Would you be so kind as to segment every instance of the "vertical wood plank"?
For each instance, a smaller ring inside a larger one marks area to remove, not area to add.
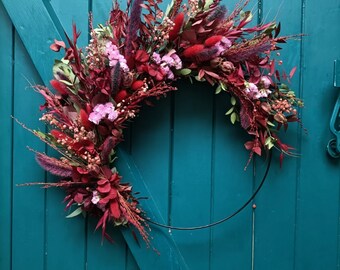
[[[212,160],[213,172],[211,181],[212,187],[212,205],[211,222],[221,219],[231,214],[243,205],[251,195],[253,191],[253,180],[252,163],[245,172],[244,170],[250,155],[243,145],[249,138],[246,133],[240,128],[239,123],[232,125],[229,116],[225,116],[226,111],[231,107],[230,98],[227,94],[222,93],[215,96],[214,129],[214,140]],[[253,218],[251,205],[250,205],[236,216],[224,223],[215,227],[211,231],[211,249],[210,251],[211,269],[219,269],[222,267],[228,269],[251,269],[252,263],[252,238],[253,230],[252,226]],[[257,25],[257,20],[258,2],[255,0],[249,3],[245,10],[250,10],[253,14],[253,20],[249,25]],[[228,9],[230,13],[239,1],[234,0],[232,1],[222,1]]]
[[[213,170],[214,174],[213,183],[213,208],[211,221],[219,220],[231,214],[243,205],[252,194],[253,181],[252,170],[251,164],[245,172],[244,169],[249,157],[248,151],[244,148],[243,143],[249,139],[245,133],[237,125],[233,126],[230,122],[229,117],[224,115],[230,105],[230,97],[222,92],[217,98],[216,102],[215,119],[215,140],[213,161]],[[220,269],[222,264],[227,269],[250,269],[251,265],[252,213],[252,209],[250,205],[240,213],[228,221],[213,228],[212,233],[211,264],[211,269]]]
[[[45,198],[44,191],[38,187],[18,187],[15,185],[29,182],[44,181],[45,173],[39,168],[34,159],[34,154],[26,149],[27,143],[33,148],[39,151],[44,151],[44,144],[37,139],[32,139],[35,137],[16,123],[13,132],[14,143],[13,154],[13,198],[12,235],[12,269],[25,269],[28,265],[33,269],[44,269],[44,256],[45,234],[44,226],[45,216]],[[41,128],[43,131],[44,127],[39,121],[39,106],[43,101],[35,91],[28,87],[29,83],[40,83],[39,76],[32,63],[17,33],[15,36],[15,57],[14,75],[15,79],[14,86],[14,116],[29,127]]]
[[[94,232],[95,227],[98,220],[95,220],[91,217],[88,222],[87,243],[87,269],[105,269],[107,265],[111,265],[118,269],[126,269],[126,262],[127,264],[126,255],[126,244],[123,238],[119,229],[114,229],[112,224],[109,224],[108,234],[113,238],[114,242],[115,243],[111,244],[107,241],[104,240],[104,242],[101,246],[101,235],[100,230]],[[106,20],[107,21],[112,4],[112,1],[106,1],[89,1],[89,7],[92,8],[93,22],[93,26],[96,27],[98,23],[105,24]],[[85,22],[83,18],[82,20],[85,28]]]
[[[303,0],[303,18],[304,26],[303,31],[309,35],[303,41],[303,75],[302,79],[303,95],[306,105],[303,113],[304,124],[308,129],[308,138],[304,137],[302,141],[302,151],[303,155],[299,172],[300,176],[300,182],[296,247],[296,269],[339,269],[338,261],[339,257],[338,241],[340,196],[339,192],[340,176],[340,159],[335,160],[328,157],[325,147],[332,136],[329,130],[329,122],[336,99],[339,93],[339,89],[333,87],[333,61],[340,58],[340,30],[339,26],[340,8],[338,1],[326,0],[319,4]]]
[[[75,267],[82,269],[85,267],[87,258],[86,225],[85,219],[81,216],[71,219],[64,218],[68,214],[64,209],[65,205],[62,203],[65,196],[64,189],[48,189],[46,200],[46,268],[50,270],[59,269],[71,269]],[[49,3],[45,3],[52,20],[55,24],[59,23],[64,27],[67,34],[72,38],[72,22],[76,23],[77,28],[81,33],[78,46],[81,47],[87,43],[88,23],[88,6],[87,1],[77,1],[53,0]],[[47,180],[52,182],[57,181],[57,178],[48,173]],[[51,149],[47,149],[48,154],[59,157],[59,153],[55,153]],[[45,64],[52,70],[53,64],[51,60]],[[66,260],[60,260],[60,258],[69,258]],[[58,60],[58,55],[53,56]],[[72,253],[72,258],[68,255]]]
[[[0,45],[0,71],[0,121],[1,125],[0,140],[0,150],[1,148],[0,161],[1,166],[0,173],[0,191],[1,189],[0,203],[3,207],[0,213],[0,269],[8,270],[11,269],[11,234],[12,230],[11,226],[12,204],[12,163],[13,125],[13,121],[10,117],[13,113],[13,66],[14,62],[13,55],[13,50],[14,46],[13,41],[13,26],[1,2],[0,4],[0,22],[3,39]]]
[[[172,225],[185,227],[206,224],[210,222],[211,173],[212,133],[213,126],[212,122],[213,108],[213,92],[211,88],[208,84],[198,84],[191,85],[190,82],[184,80],[179,83],[179,91],[175,93],[174,129],[172,166],[171,209],[170,216]],[[190,269],[209,269],[210,233],[209,229],[197,231],[173,231],[172,234],[182,253],[188,264]]]
[[[294,252],[296,221],[296,196],[298,181],[297,174],[300,158],[285,157],[282,168],[279,167],[279,153],[274,151],[271,169],[265,184],[255,200],[256,207],[255,214],[255,256],[254,260],[255,269],[294,269]],[[280,0],[263,1],[262,0],[263,13],[263,17],[267,21],[274,20],[281,23],[281,31],[280,35],[291,35],[301,33],[301,2],[290,0],[283,2]],[[290,40],[288,43],[283,45],[283,50],[279,52],[280,56],[273,55],[277,61],[284,60],[281,69],[289,73],[292,68],[300,65],[300,56],[301,42],[297,40]],[[284,142],[297,148],[294,152],[300,152],[297,134],[301,133],[299,125],[293,123],[284,135]],[[263,160],[257,159],[256,175],[257,183],[261,180],[264,170]],[[291,86],[299,97],[299,83],[300,67],[297,71],[291,83]]]

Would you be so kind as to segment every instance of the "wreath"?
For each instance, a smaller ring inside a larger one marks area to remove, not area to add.
[[[61,178],[57,183],[41,183],[46,187],[63,187],[66,192],[66,210],[76,205],[76,210],[69,217],[85,212],[98,218],[97,228],[101,228],[103,237],[111,238],[106,232],[108,221],[117,226],[131,225],[138,230],[143,239],[149,244],[146,215],[142,210],[130,184],[122,182],[122,178],[115,166],[115,149],[123,139],[123,130],[128,127],[128,123],[138,115],[142,104],[153,98],[159,98],[176,89],[173,83],[182,78],[200,82],[205,81],[215,87],[217,95],[225,92],[230,95],[232,107],[225,110],[232,123],[239,122],[241,127],[253,138],[245,143],[245,148],[250,151],[250,160],[254,154],[259,156],[274,149],[279,149],[281,162],[285,154],[291,154],[291,147],[281,141],[278,130],[287,128],[290,122],[298,122],[297,107],[303,103],[285,83],[293,76],[295,68],[288,74],[275,69],[282,62],[271,58],[271,52],[279,50],[278,44],[286,42],[289,37],[279,36],[280,25],[273,22],[255,26],[247,26],[252,20],[251,12],[243,11],[249,0],[242,0],[231,13],[217,0],[190,0],[184,5],[181,0],[173,0],[164,13],[159,7],[160,0],[136,0],[127,2],[127,8],[124,12],[115,0],[107,24],[94,28],[90,17],[91,39],[84,51],[76,46],[80,34],[73,24],[73,38],[67,36],[68,46],[62,41],[55,40],[50,49],[56,51],[65,50],[64,58],[55,61],[53,68],[54,79],[49,82],[55,91],[43,86],[34,86],[46,101],[40,109],[44,111],[40,119],[50,127],[48,132],[29,130],[61,155],[59,159],[36,151],[36,161],[47,171]]]

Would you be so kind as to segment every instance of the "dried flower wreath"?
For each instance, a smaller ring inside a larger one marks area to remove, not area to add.
[[[65,56],[60,60],[56,60],[53,69],[54,78],[50,82],[55,91],[51,91],[45,86],[35,86],[36,90],[44,97],[46,102],[41,108],[44,112],[41,120],[51,127],[48,133],[31,130],[39,138],[62,155],[59,159],[36,152],[36,160],[47,171],[60,177],[60,181],[55,183],[42,183],[46,187],[56,186],[65,188],[67,194],[65,200],[67,209],[74,205],[79,207],[69,216],[74,216],[86,211],[99,218],[97,228],[102,228],[103,236],[109,237],[106,232],[107,223],[112,222],[115,226],[131,224],[137,229],[145,241],[149,242],[144,215],[132,193],[132,186],[121,182],[121,178],[115,166],[115,148],[123,139],[123,129],[127,127],[127,123],[138,114],[142,102],[151,97],[161,97],[174,90],[173,82],[181,78],[187,78],[201,82],[205,81],[216,87],[216,93],[225,92],[231,96],[232,108],[227,111],[232,123],[239,121],[243,129],[252,136],[252,140],[245,143],[245,148],[250,151],[250,159],[254,153],[258,155],[275,148],[281,151],[280,160],[293,149],[281,141],[277,132],[281,127],[287,128],[289,122],[299,121],[296,108],[303,105],[291,89],[281,81],[288,81],[293,75],[295,68],[287,75],[276,70],[275,65],[281,63],[271,58],[270,53],[280,49],[276,44],[285,42],[289,37],[279,37],[280,26],[272,22],[257,26],[247,27],[252,18],[251,12],[242,11],[249,1],[242,0],[231,13],[217,0],[188,0],[188,4],[182,4],[182,0],[173,0],[166,11],[162,12],[158,6],[161,0],[128,0],[126,11],[122,11],[115,0],[107,25],[94,28],[90,19],[91,39],[85,51],[77,47],[78,32],[73,25],[73,39],[67,37],[69,45],[57,40],[51,45],[51,50],[58,51],[65,48]]]

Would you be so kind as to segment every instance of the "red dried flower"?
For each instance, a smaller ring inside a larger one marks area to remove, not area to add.
[[[169,41],[172,41],[177,38],[180,31],[182,27],[184,20],[185,15],[184,14],[182,11],[181,13],[177,14],[173,21],[175,25],[174,25],[173,29],[169,32]]]
[[[131,86],[131,89],[134,91],[141,89],[140,88],[144,86],[144,81],[138,80],[134,82],[133,82]]]
[[[118,92],[114,99],[116,102],[116,103],[120,103],[121,101],[125,99],[129,96],[126,90],[122,90]]]
[[[183,51],[183,56],[186,58],[192,58],[194,57],[205,49],[204,45],[200,44],[195,44],[197,45],[192,45],[194,46],[189,47]]]
[[[206,39],[204,43],[204,44],[206,47],[210,47],[216,44],[216,43],[221,41],[223,37],[222,35],[215,35],[217,36],[212,36]]]

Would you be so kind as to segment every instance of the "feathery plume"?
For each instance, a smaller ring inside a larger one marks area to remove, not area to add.
[[[125,51],[125,57],[127,60],[129,66],[131,63],[131,55],[133,48],[133,43],[137,38],[137,34],[140,24],[140,19],[142,11],[142,9],[141,5],[143,2],[143,0],[134,0],[134,1],[131,8],[130,16],[127,28],[126,44]]]
[[[36,160],[41,167],[45,170],[57,176],[66,177],[71,177],[72,175],[72,168],[71,166],[66,164],[59,160],[48,156],[41,153],[36,153]]]
[[[117,63],[111,71],[111,95],[115,95],[119,90],[120,85],[121,81],[121,71],[120,64],[118,61]]]

